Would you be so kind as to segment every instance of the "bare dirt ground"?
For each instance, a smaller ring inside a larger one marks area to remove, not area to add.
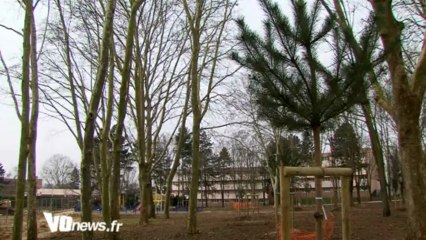
[[[13,222],[13,215],[7,215],[3,214],[1,215],[0,216],[0,239],[5,240],[10,239],[12,238]],[[45,220],[44,216],[42,214],[38,214],[37,218],[38,226],[38,232],[39,236],[49,236],[51,235],[46,221]],[[26,222],[27,222],[26,218],[27,212],[24,212],[23,231],[22,235],[23,239],[26,239]]]
[[[165,219],[161,214],[157,218],[151,220],[150,224],[142,226],[138,225],[138,215],[123,215],[120,221],[125,224],[120,228],[120,239],[164,240],[175,239],[189,240],[214,239],[221,239],[237,240],[244,239],[257,240],[268,239],[272,240],[277,238],[273,209],[270,207],[262,207],[258,213],[250,214],[238,213],[236,210],[216,208],[206,209],[198,214],[199,229],[201,233],[191,236],[186,234],[186,220],[187,214],[182,212],[172,213],[170,219]],[[357,240],[379,240],[404,239],[404,235],[406,231],[406,212],[399,209],[392,208],[392,216],[387,218],[382,217],[380,204],[363,204],[352,208],[352,239]],[[300,211],[294,212],[294,220],[295,228],[305,231],[314,231],[314,224],[313,213],[310,209],[304,208]],[[40,239],[81,239],[80,233],[47,233],[47,228],[44,220],[41,216],[41,230]],[[340,212],[336,211],[333,239],[341,239],[341,235]],[[0,239],[10,239],[9,235],[3,235],[4,226],[0,228]],[[105,234],[100,232],[95,232],[95,239],[105,239]],[[95,221],[101,221],[99,214],[95,214]]]
[[[246,239],[276,239],[276,230],[273,211],[273,208],[261,208],[259,213],[252,213],[248,215],[234,210],[212,209],[208,209],[199,213],[198,218],[200,233],[193,236],[190,236],[185,233],[186,219],[186,213],[173,213],[170,220],[164,219],[161,215],[156,219],[152,220],[150,224],[145,226],[141,226],[137,225],[138,217],[134,215],[123,216],[122,222],[125,224],[120,231],[120,235],[122,239],[151,239],[155,240],[170,239],[229,239],[233,240]],[[373,240],[378,239],[404,239],[405,228],[406,212],[395,209],[392,209],[392,216],[388,218],[382,218],[380,204],[363,204],[363,205],[352,208],[352,236],[354,240],[357,239]],[[314,225],[313,212],[305,208],[305,210],[294,212],[294,223],[296,228],[306,231],[314,231]],[[336,215],[333,239],[340,239],[341,233],[340,212],[335,212]],[[71,234],[65,234],[61,233],[50,236],[50,239],[77,239],[81,236],[75,233]],[[103,233],[96,233],[96,239],[104,239]]]

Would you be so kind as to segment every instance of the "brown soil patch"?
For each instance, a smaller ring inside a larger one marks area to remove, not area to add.
[[[273,209],[270,207],[260,208],[260,213],[245,215],[234,210],[217,208],[204,210],[198,214],[199,233],[191,236],[186,233],[186,220],[187,214],[180,212],[171,214],[171,219],[164,219],[160,214],[156,219],[152,219],[150,224],[142,226],[138,225],[138,215],[123,215],[120,221],[125,224],[120,229],[120,235],[121,239],[136,239],[161,240],[180,239],[184,240],[219,239],[239,240],[246,239],[252,240],[265,239],[276,240],[276,230]],[[352,239],[357,240],[377,240],[381,239],[390,240],[394,239],[397,240],[404,239],[404,235],[406,231],[406,212],[395,209],[392,209],[392,216],[387,218],[382,217],[380,204],[365,204],[352,208]],[[313,212],[307,208],[303,208],[303,210],[294,212],[294,220],[295,228],[305,231],[314,231],[314,225]],[[39,236],[43,239],[81,239],[80,233],[56,233],[47,235]],[[336,211],[333,239],[341,239],[341,233],[340,212]],[[99,232],[95,232],[95,239],[105,239],[105,233]],[[97,213],[94,221],[100,221],[100,217]]]

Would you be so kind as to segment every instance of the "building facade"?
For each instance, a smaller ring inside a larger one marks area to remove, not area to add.
[[[201,171],[199,190],[197,198],[200,206],[219,205],[223,202],[229,205],[232,202],[241,200],[250,196],[255,196],[262,203],[273,203],[273,192],[268,173],[264,167],[259,166],[255,167],[247,167],[214,169],[209,171]],[[367,148],[363,149],[362,158],[358,161],[358,167],[354,168],[354,177],[353,184],[354,198],[358,193],[358,188],[362,199],[370,198],[370,195],[378,194],[380,191],[380,184],[377,171],[377,167],[371,149]],[[314,198],[315,186],[315,177],[294,177],[292,181],[292,194],[298,198]],[[172,196],[178,196],[184,199],[189,198],[190,175],[190,171],[185,171],[179,170],[176,174],[173,180],[172,191]],[[334,194],[339,195],[341,186],[340,178],[330,177],[323,177],[323,187],[324,197],[330,201]],[[340,167],[330,153],[323,153],[322,158],[322,167]]]

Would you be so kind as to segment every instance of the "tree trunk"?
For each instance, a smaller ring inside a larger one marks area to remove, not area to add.
[[[96,78],[89,106],[89,110],[87,114],[85,122],[83,147],[81,165],[81,209],[82,211],[81,222],[92,222],[91,185],[91,176],[90,165],[93,160],[94,142],[94,132],[99,104],[102,93],[104,87],[108,64],[111,41],[110,41],[113,29],[113,20],[115,9],[116,0],[109,0],[107,6],[107,10],[102,35],[102,41]],[[87,240],[92,239],[93,234],[89,231],[84,231],[82,235],[83,240]]]
[[[320,177],[315,177],[315,185],[316,207],[316,211],[315,216],[316,222],[315,226],[316,232],[316,239],[318,240],[322,240],[323,236],[322,222],[324,217],[322,211],[322,180],[324,180]],[[320,126],[315,126],[313,127],[314,149],[314,153],[315,165],[319,167],[322,167],[321,154],[320,129]]]
[[[32,13],[32,18],[31,23],[32,27],[31,44],[31,87],[32,97],[31,116],[29,130],[29,142],[28,169],[28,206],[27,229],[27,240],[37,240],[37,213],[36,211],[37,207],[36,191],[37,187],[36,176],[36,150],[37,130],[39,107],[38,73],[37,52],[37,39],[36,28],[35,23],[34,16]]]
[[[197,224],[197,198],[199,185],[200,175],[200,128],[200,116],[199,105],[199,100],[198,96],[194,96],[194,92],[198,93],[197,89],[194,89],[194,84],[197,80],[193,81],[193,94],[192,99],[193,117],[192,140],[192,163],[191,180],[190,187],[189,206],[188,219],[187,230],[189,234],[193,234],[198,233]]]
[[[187,88],[185,100],[184,108],[182,112],[182,119],[177,149],[175,154],[175,158],[173,162],[171,170],[168,176],[167,177],[165,203],[165,215],[166,219],[170,218],[169,209],[170,211],[170,200],[172,188],[173,179],[175,175],[180,164],[180,157],[182,150],[183,147],[185,143],[185,138],[184,134],[186,125],[187,113],[189,103],[190,93],[191,88],[190,87],[190,83],[189,79],[185,87]]]
[[[338,200],[338,180],[337,178],[333,178],[333,205],[336,209],[338,206],[339,201]]]
[[[194,15],[192,17],[186,0],[183,0],[186,15],[190,25],[192,49],[191,50],[191,57],[189,73],[189,78],[192,85],[191,88],[191,103],[193,116],[192,137],[192,165],[189,202],[188,211],[187,232],[190,234],[198,233],[197,224],[197,199],[200,176],[200,163],[201,159],[200,148],[200,128],[202,117],[200,94],[200,78],[198,73],[199,69],[200,38],[202,29],[201,28],[201,23],[204,1],[197,1]]]
[[[353,194],[354,186],[353,181],[354,183],[354,178],[355,172],[353,168],[352,167],[353,171],[353,172],[350,178],[351,181],[349,185],[350,195],[350,202],[351,206],[354,206],[354,201]]]
[[[383,152],[378,135],[377,130],[373,121],[370,104],[367,99],[366,92],[365,94],[366,104],[361,104],[362,109],[365,117],[368,129],[373,152],[378,169],[379,178],[380,182],[380,194],[382,199],[383,207],[383,216],[390,216],[391,214],[389,204],[389,191],[387,191],[387,187],[385,171],[384,164]],[[362,50],[359,44],[356,39],[352,29],[348,24],[349,21],[346,18],[341,5],[341,1],[337,0],[333,0],[336,12],[338,17],[339,23],[343,30],[345,38],[352,50],[355,55],[356,60],[359,62],[365,61],[362,56]],[[376,78],[373,68],[368,71],[372,79]],[[324,7],[325,5],[330,14],[332,13],[325,3],[322,0]],[[376,91],[376,94],[380,95],[381,91]]]
[[[279,195],[280,181],[280,177],[278,169],[277,168],[275,179],[273,182],[271,178],[271,183],[273,187],[273,191],[274,211],[275,223],[278,229],[278,225],[280,224],[280,219],[279,210],[280,212],[279,205]]]
[[[365,103],[367,104],[362,104],[361,106],[366,122],[368,130],[370,140],[375,161],[377,165],[377,169],[379,177],[380,185],[380,195],[382,200],[383,208],[383,216],[390,216],[391,214],[389,200],[389,195],[387,189],[387,184],[384,163],[383,150],[380,142],[379,135],[375,126],[374,121],[372,117],[371,107],[369,102]]]
[[[21,115],[20,119],[21,123],[21,130],[20,149],[19,153],[16,192],[16,199],[12,238],[14,240],[22,240],[23,215],[25,196],[25,186],[28,151],[29,123],[29,90],[30,74],[29,76],[30,68],[31,42],[31,23],[33,11],[32,10],[32,1],[26,1],[23,37],[23,46],[22,69],[21,97],[22,105]]]
[[[152,180],[151,174],[149,174],[149,183],[148,187],[149,209],[149,217],[152,218],[156,218],[155,205],[155,204],[153,196],[153,190],[152,183],[151,178]]]
[[[100,145],[100,156],[102,181],[102,194],[101,198],[102,204],[102,211],[103,221],[106,222],[108,228],[110,226],[111,220],[110,198],[109,197],[111,165],[111,157],[109,152],[110,134],[111,122],[113,113],[114,87],[114,59],[112,56],[110,60],[108,80],[108,90],[107,111],[106,116],[103,127]],[[114,55],[112,48],[111,49],[111,56]]]
[[[117,112],[118,112],[116,128],[114,133],[113,148],[112,155],[113,153],[112,165],[110,205],[111,209],[111,221],[118,220],[120,217],[120,199],[121,195],[120,184],[120,166],[123,141],[123,137],[124,121],[126,116],[129,92],[129,83],[131,75],[131,66],[133,53],[134,37],[137,31],[136,20],[137,11],[142,3],[142,0],[132,2],[127,32],[125,54],[123,62],[122,77],[118,106]],[[118,233],[113,232],[114,239],[118,238]]]
[[[204,190],[205,204],[206,209],[208,206],[208,189],[207,176],[204,176]]]
[[[407,239],[426,239],[426,163],[420,140],[421,136],[418,122],[420,110],[420,104],[413,104],[408,96],[406,96],[405,100],[400,100],[401,103],[405,103],[398,109],[399,115],[397,127],[399,135],[398,136],[400,152],[400,158],[404,180],[405,190],[404,194],[406,204],[408,211],[408,234]]]
[[[360,178],[359,174],[361,174],[360,171],[357,171],[357,176],[355,181],[356,183],[357,199],[358,204],[361,204],[360,187],[360,181],[359,177]]]
[[[392,102],[387,101],[383,96],[379,95],[378,99],[381,106],[389,112],[396,122],[398,133],[400,159],[405,187],[405,199],[408,212],[408,224],[407,239],[426,239],[426,163],[421,143],[421,137],[419,125],[419,118],[421,111],[421,107],[426,87],[425,77],[426,53],[426,48],[424,44],[423,45],[414,70],[412,74],[408,74],[405,68],[406,67],[403,59],[401,34],[404,24],[396,20],[393,13],[392,1],[383,1],[375,0],[370,2],[374,9],[376,20],[380,35],[386,55],[386,60],[389,67],[389,72],[392,82],[392,93],[393,97]]]
[[[149,200],[148,195],[149,175],[148,171],[144,165],[140,164],[139,165],[139,177],[140,197],[140,213],[139,224],[147,224],[149,221],[148,206],[149,206],[148,202]]]
[[[225,188],[224,184],[224,180],[222,178],[221,189],[221,196],[222,208],[226,207],[225,206],[224,195],[224,186]]]

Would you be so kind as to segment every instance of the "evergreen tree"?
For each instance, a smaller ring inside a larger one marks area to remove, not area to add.
[[[302,143],[299,138],[295,135],[290,135],[287,137],[280,137],[279,144],[278,158],[276,157],[277,151],[277,145],[275,141],[268,144],[267,148],[268,164],[271,169],[275,169],[279,166],[300,166],[305,164],[306,160],[304,159],[305,151],[303,147]]]
[[[302,137],[301,148],[303,149],[302,154],[302,158],[305,164],[310,165],[314,162],[313,161],[314,146],[313,144],[312,131],[306,131],[306,130],[302,132]]]
[[[277,127],[285,127],[291,130],[303,130],[309,127],[313,132],[315,151],[314,157],[316,166],[321,166],[321,154],[320,131],[326,127],[330,120],[345,111],[356,103],[360,81],[350,81],[346,76],[351,73],[351,66],[346,66],[345,55],[346,46],[341,39],[340,34],[336,29],[333,15],[321,20],[320,15],[320,1],[315,1],[309,10],[306,1],[300,0],[292,1],[294,20],[291,24],[287,16],[283,15],[278,5],[270,0],[258,0],[268,18],[264,22],[265,33],[263,38],[248,28],[243,19],[236,20],[240,31],[239,40],[241,48],[240,52],[233,52],[232,57],[238,63],[252,72],[250,79],[250,91],[258,108],[259,115]],[[318,55],[319,46],[323,46],[328,37],[332,39],[335,59],[332,64],[324,65]],[[321,201],[317,201],[317,215],[316,227],[317,237],[322,238],[322,222],[321,213],[322,205]],[[321,200],[322,194],[322,182],[321,178],[316,178],[316,197]]]
[[[338,127],[335,131],[330,143],[331,150],[333,158],[337,166],[344,167],[349,167],[353,169],[352,180],[351,179],[350,191],[352,197],[354,177],[356,182],[357,194],[357,200],[359,204],[361,202],[360,195],[360,176],[362,170],[365,166],[361,160],[361,145],[359,137],[356,134],[351,124],[345,122]]]
[[[157,145],[157,148],[155,154],[155,158],[152,173],[152,178],[155,184],[155,192],[159,194],[163,194],[165,191],[167,176],[169,174],[171,163],[171,156],[170,158],[168,151],[164,148],[166,147],[166,143],[162,141]]]
[[[4,180],[5,171],[2,163],[0,163],[0,181]]]
[[[232,158],[231,160],[230,154],[227,148],[223,147],[220,152],[218,158],[217,156],[217,161],[218,161],[215,169],[216,177],[218,180],[220,186],[221,200],[222,207],[225,207],[224,194],[225,196],[225,186],[227,181],[226,176],[230,174],[230,167],[232,163]]]
[[[211,192],[211,185],[212,181],[215,177],[215,169],[217,166],[218,161],[217,160],[217,156],[214,155],[212,148],[213,144],[210,139],[210,138],[205,131],[201,131],[200,136],[200,149],[201,159],[200,163],[201,167],[201,176],[200,180],[201,182],[200,187],[203,188],[201,191],[202,196],[205,200],[205,206],[208,207],[208,202],[209,192]]]
[[[184,128],[183,134],[184,138],[184,144],[180,153],[180,172],[178,172],[178,195],[187,195],[189,192],[189,185],[191,173],[190,171],[191,167],[192,153],[192,136],[187,128]],[[176,134],[175,139],[175,146],[178,147],[179,139],[180,134],[181,136],[181,129],[179,129],[180,131]]]
[[[0,163],[0,190],[2,189],[5,184],[4,175],[5,175],[5,171],[3,166],[1,162]]]
[[[189,169],[190,167],[191,162],[192,146],[192,137],[187,128],[184,128],[184,136],[185,142],[181,152],[181,156],[180,157],[182,161],[180,162],[182,163],[181,166],[182,169]],[[182,131],[180,131],[176,134],[175,139],[175,145],[177,145],[179,140],[180,132]]]
[[[80,187],[80,173],[78,168],[76,167],[75,166],[70,174],[70,177],[69,188],[74,189],[79,189]]]

